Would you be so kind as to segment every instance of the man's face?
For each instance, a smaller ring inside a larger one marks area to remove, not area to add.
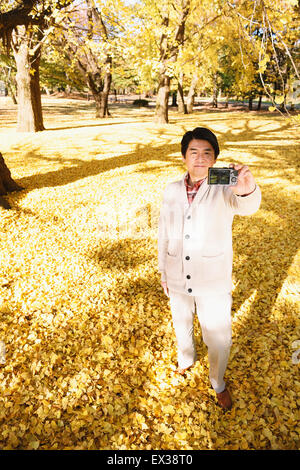
[[[183,162],[185,162],[188,171],[192,180],[195,181],[202,179],[208,176],[208,168],[213,166],[216,161],[213,147],[208,141],[204,140],[192,139],[189,144],[186,152],[185,159],[183,156]]]

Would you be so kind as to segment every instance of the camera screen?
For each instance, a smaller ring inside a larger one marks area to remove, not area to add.
[[[210,184],[229,184],[230,181],[229,180],[230,174],[228,170],[215,169],[210,171]]]

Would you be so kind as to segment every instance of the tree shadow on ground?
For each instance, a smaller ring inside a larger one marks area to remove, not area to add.
[[[88,112],[96,108],[90,104],[77,104],[76,102],[76,108],[66,105],[56,105],[55,107],[47,105],[43,105],[43,111],[47,113],[49,115],[56,114],[64,116],[65,115],[81,115],[81,112],[84,111]]]
[[[107,247],[99,247],[93,254],[93,258],[97,259],[101,262],[101,266],[105,269],[131,269],[148,262],[153,259],[153,254],[149,251],[142,253],[140,249],[144,246],[144,240],[135,239],[132,243],[129,239],[124,239],[116,242],[111,242]]]
[[[57,131],[71,129],[78,129],[82,128],[99,127],[115,125],[126,125],[135,122],[135,121],[134,117],[132,121],[123,122],[125,121],[117,121],[115,120],[111,122],[100,122],[93,124],[82,124],[78,125],[74,124],[73,123],[68,126],[53,127],[49,127],[45,130],[50,131]],[[144,123],[149,122],[148,120],[139,120],[139,122]]]
[[[178,150],[178,145],[174,144],[170,144],[153,147],[151,144],[143,145],[137,144],[132,152],[101,160],[93,159],[89,161],[85,161],[77,158],[64,160],[61,156],[53,157],[53,162],[63,163],[61,161],[71,162],[72,166],[68,166],[58,170],[50,171],[37,175],[33,175],[21,178],[15,178],[16,182],[26,189],[18,193],[10,193],[10,202],[17,205],[19,200],[23,198],[25,194],[36,188],[63,186],[87,177],[101,174],[111,170],[155,160],[163,162],[175,166],[180,164],[177,157],[168,156]],[[37,161],[39,160],[43,161],[51,159],[40,154],[36,149],[27,153],[24,158],[29,158]]]

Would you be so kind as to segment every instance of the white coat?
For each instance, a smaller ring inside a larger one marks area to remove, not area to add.
[[[232,260],[233,256],[232,243],[232,224],[234,215],[251,215],[257,211],[261,202],[261,192],[257,184],[253,193],[247,196],[236,196],[228,186],[219,186],[207,185],[207,178],[202,183],[192,203],[188,202],[184,181],[187,171],[181,180],[173,182],[167,185],[164,191],[158,229],[158,268],[161,273],[161,280],[167,282],[168,289],[194,296],[208,294],[229,293],[232,289]]]

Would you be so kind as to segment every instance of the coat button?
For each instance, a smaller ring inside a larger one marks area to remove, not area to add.
[[[185,260],[186,258],[186,260],[190,260],[190,256],[186,256]]]
[[[191,215],[190,215],[186,217],[188,218],[186,219],[191,219]]]
[[[187,279],[191,279],[191,276],[189,275],[186,276]]]
[[[187,234],[186,236],[185,234],[185,238],[188,239],[191,237]]]
[[[188,292],[191,293],[192,291],[191,287],[190,289],[189,287]]]

